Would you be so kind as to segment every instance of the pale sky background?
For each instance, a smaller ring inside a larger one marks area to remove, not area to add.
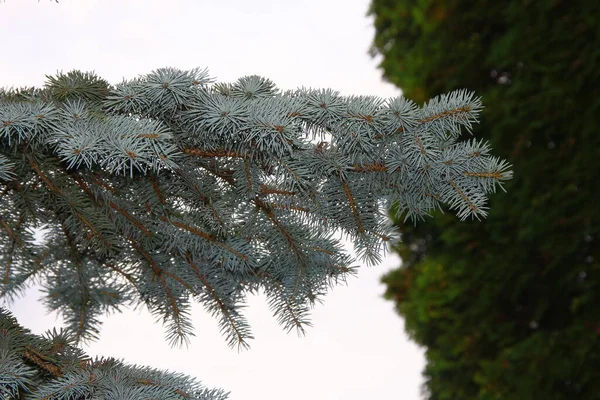
[[[181,68],[208,67],[211,75],[221,81],[233,81],[244,75],[257,74],[270,78],[282,89],[330,87],[347,95],[397,96],[401,91],[383,82],[375,61],[367,54],[374,32],[371,19],[366,18],[369,0],[312,0],[292,1],[242,0],[63,0],[59,4],[46,0],[0,0],[0,87],[41,86],[47,74],[75,69],[93,71],[114,84],[164,66]],[[192,310],[196,334],[188,349],[171,349],[164,340],[164,329],[145,311],[128,311],[105,318],[100,340],[83,348],[91,355],[113,356],[133,363],[181,372],[197,377],[208,387],[219,387],[231,392],[231,400],[310,400],[419,399],[424,353],[406,338],[401,318],[394,312],[392,303],[383,300],[384,286],[378,282],[384,273],[401,265],[396,255],[388,255],[381,266],[361,268],[358,277],[333,290],[313,312],[313,328],[309,328],[305,337],[284,333],[271,315],[263,298],[250,298],[247,314],[255,337],[250,350],[239,353],[227,347],[218,330],[217,322],[198,305]],[[27,296],[9,307],[21,323],[38,334],[61,323],[54,314],[48,316],[38,300],[40,294],[32,289]]]

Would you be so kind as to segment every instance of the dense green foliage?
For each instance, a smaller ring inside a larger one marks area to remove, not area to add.
[[[480,94],[486,107],[474,134],[489,139],[495,149],[514,164],[515,178],[507,187],[511,196],[492,196],[490,203],[493,211],[483,223],[459,223],[450,215],[439,215],[416,227],[398,222],[404,235],[399,249],[404,265],[384,278],[388,297],[396,302],[411,337],[426,348],[425,390],[430,399],[600,399],[600,244],[600,208],[599,204],[600,156],[600,6],[598,1],[480,1],[450,0],[435,2],[408,0],[372,0],[371,12],[375,17],[376,35],[372,52],[383,55],[382,67],[386,78],[402,88],[407,97],[419,100],[459,87],[468,87]]]

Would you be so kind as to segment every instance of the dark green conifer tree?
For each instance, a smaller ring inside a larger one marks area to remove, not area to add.
[[[426,347],[425,387],[429,399],[600,399],[600,310],[598,304],[600,289],[600,208],[599,204],[600,158],[600,118],[600,4],[596,1],[457,1],[373,0],[371,9],[376,29],[373,51],[383,56],[382,67],[386,78],[401,87],[407,97],[419,100],[465,86],[481,94],[486,107],[482,114],[482,123],[475,128],[475,136],[487,138],[500,156],[512,160],[516,177],[507,187],[511,196],[492,195],[489,201],[494,212],[482,223],[456,223],[450,215],[439,215],[415,226],[398,221],[403,236],[399,249],[404,265],[384,278],[388,286],[387,296],[395,301],[413,340]]]

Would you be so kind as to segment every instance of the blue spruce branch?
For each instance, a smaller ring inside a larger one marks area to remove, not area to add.
[[[11,300],[34,281],[42,283],[47,308],[63,313],[73,342],[97,339],[101,315],[129,304],[143,304],[166,325],[168,341],[175,345],[185,343],[194,330],[189,315],[191,300],[201,303],[216,317],[229,345],[246,347],[252,334],[242,311],[247,295],[263,289],[274,315],[286,330],[308,326],[310,308],[334,285],[354,272],[353,258],[343,250],[340,232],[351,239],[361,260],[373,264],[380,260],[383,246],[397,237],[385,214],[393,205],[398,214],[417,221],[445,205],[462,219],[486,217],[486,197],[512,175],[509,163],[490,155],[490,144],[476,140],[458,141],[463,130],[470,131],[482,108],[481,101],[465,89],[439,96],[420,107],[402,97],[387,100],[368,96],[345,97],[330,89],[281,91],[270,80],[255,76],[243,77],[233,84],[214,83],[205,69],[183,71],[167,67],[114,86],[93,74],[75,71],[48,78],[45,88],[0,91],[0,191],[2,214],[0,221],[0,255],[3,265],[0,296]],[[51,354],[43,351],[21,364],[25,353],[10,344],[6,346],[0,362],[15,378],[0,389],[16,398],[26,391],[58,399],[85,397],[88,392],[116,386],[135,397],[174,389],[166,381],[195,386],[181,377],[155,375],[111,361],[95,361],[43,383],[35,379],[35,368],[55,368],[45,361]],[[103,370],[117,368],[122,380],[99,383]],[[35,242],[32,229],[43,229],[46,240]],[[219,398],[221,392],[200,392],[195,398]]]

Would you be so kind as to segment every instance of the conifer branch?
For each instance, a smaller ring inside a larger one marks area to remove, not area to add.
[[[225,400],[227,394],[220,390],[206,389],[195,379],[185,375],[125,364],[112,358],[91,358],[74,346],[73,336],[64,331],[52,330],[41,336],[35,335],[18,325],[15,319],[5,310],[0,308],[0,334],[3,339],[0,343],[0,373],[2,377],[0,384],[0,396],[9,400],[61,400],[91,398],[156,399],[189,400]]]
[[[347,183],[343,180],[340,181],[342,186],[353,216],[356,222],[357,229],[360,234],[365,233],[365,229],[362,222],[359,212],[357,208],[355,200],[349,187]]]
[[[503,177],[501,172],[495,171],[497,172],[465,172],[464,174],[465,176],[481,178],[485,178],[502,179],[502,176]]]
[[[261,200],[257,198],[254,198],[253,201],[267,216],[268,218],[279,231],[286,241],[293,252],[300,257],[302,253],[296,244],[292,234],[283,226],[276,216],[272,208]]]
[[[194,227],[178,221],[169,220],[161,216],[161,220],[168,222],[177,227],[200,237],[231,253],[237,257],[245,261],[250,261],[248,256],[237,251],[230,246],[220,241],[216,238],[209,234],[198,229]]]
[[[107,201],[108,206],[116,211],[128,220],[133,224],[148,237],[152,237],[153,233],[148,229],[139,221],[127,212],[112,201]],[[75,175],[70,175],[76,183],[90,198],[93,201],[98,205],[99,205],[97,200],[93,192],[82,178],[81,176]]]
[[[148,175],[147,178],[151,183],[154,191],[158,199],[162,205],[166,205],[166,200],[165,196],[161,190],[158,182],[157,181],[152,175]]]
[[[284,238],[290,249],[296,257],[296,273],[294,277],[294,283],[292,292],[289,299],[294,299],[298,292],[302,276],[305,274],[306,262],[306,256],[297,244],[295,239],[288,229],[281,224],[274,212],[268,205],[256,197],[253,201],[267,216],[272,223],[278,230]]]
[[[8,225],[4,219],[0,216],[0,224],[2,227],[7,233],[11,238],[13,243],[18,244],[19,248],[23,249],[23,245],[20,240],[19,238],[12,230]]]
[[[132,239],[130,237],[130,242],[134,248],[141,254],[150,266],[153,272],[153,278],[158,279],[167,298],[172,312],[171,317],[177,322],[179,319],[181,312],[177,301],[167,283],[165,276],[166,275],[177,281],[184,286],[189,285],[184,281],[179,279],[171,274],[160,268],[151,255]]]
[[[239,153],[232,151],[209,151],[203,150],[196,148],[183,148],[183,153],[200,157],[211,158],[216,157],[221,158],[219,157],[242,158],[246,158]]]
[[[64,376],[61,368],[56,365],[45,356],[32,347],[30,346],[26,346],[23,354],[24,358],[31,362],[40,367],[48,373],[57,378]]]
[[[192,329],[187,317],[190,297],[206,305],[220,320],[232,343],[246,343],[250,331],[238,308],[248,292],[264,289],[276,317],[284,327],[303,326],[310,306],[335,282],[351,273],[351,259],[332,235],[338,229],[350,235],[362,260],[377,261],[381,245],[396,236],[381,217],[390,206],[416,220],[447,203],[461,218],[486,216],[486,196],[512,176],[509,164],[490,155],[489,145],[481,140],[458,141],[463,130],[470,131],[482,107],[473,93],[458,91],[437,97],[420,108],[406,98],[344,97],[331,90],[300,89],[292,92],[280,92],[269,79],[247,76],[232,84],[213,84],[205,70],[182,71],[166,67],[114,87],[92,74],[76,72],[50,77],[45,89],[0,98],[0,183],[4,201],[0,229],[5,245],[1,297],[21,289],[32,276],[47,284],[61,276],[64,292],[50,291],[49,306],[63,311],[81,338],[98,330],[97,314],[128,301],[143,301],[169,325],[169,336],[181,341]],[[28,229],[44,225],[50,233],[46,244],[33,244]],[[19,224],[6,214],[21,215]],[[79,385],[72,376],[68,384]]]
[[[382,162],[378,162],[374,163],[364,164],[360,165],[356,164],[349,168],[348,169],[352,171],[359,172],[387,172],[388,170],[387,166]]]
[[[421,125],[425,124],[445,118],[452,116],[457,116],[466,115],[473,109],[469,104],[465,106],[459,107],[442,111],[426,117],[417,121],[417,124]]]
[[[259,195],[263,196],[271,194],[276,194],[283,195],[292,196],[296,195],[296,192],[294,191],[283,190],[267,186],[263,184],[260,187],[259,191]]]
[[[215,289],[207,279],[205,275],[201,273],[199,269],[193,261],[189,252],[186,256],[186,261],[207,290],[210,296],[217,305],[219,310],[225,318],[230,329],[234,333],[235,337],[234,341],[238,346],[247,347],[246,338],[244,334],[231,314],[229,308],[225,304],[222,298],[217,293]]]
[[[452,180],[451,179],[450,184],[452,187],[460,197],[473,211],[473,212],[477,212],[479,211],[477,207],[473,204],[469,198],[461,188]]]

